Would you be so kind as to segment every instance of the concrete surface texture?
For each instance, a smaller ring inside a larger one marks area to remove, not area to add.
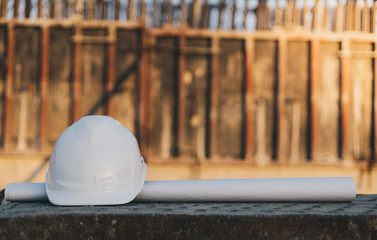
[[[0,206],[0,239],[143,239],[377,239],[377,195],[358,195],[355,201],[350,203],[132,203],[116,206],[99,206],[63,207],[55,206],[49,203],[19,203],[13,202]]]

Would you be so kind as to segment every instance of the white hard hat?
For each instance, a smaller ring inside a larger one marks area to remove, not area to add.
[[[139,146],[135,137],[128,129],[112,118],[107,116],[87,116],[82,118],[64,131],[57,140],[50,161],[49,169],[46,175],[46,190],[49,201],[56,205],[109,205],[124,204],[133,200],[140,192],[143,186],[147,169],[144,161],[140,154]]]

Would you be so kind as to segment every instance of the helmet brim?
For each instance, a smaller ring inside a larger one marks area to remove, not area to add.
[[[89,192],[81,192],[59,191],[51,189],[48,183],[48,171],[46,177],[46,191],[48,198],[51,203],[55,205],[66,206],[74,206],[97,205],[119,205],[128,203],[132,201],[141,191],[143,187],[147,171],[146,165],[143,171],[142,180],[139,185],[134,188],[129,190],[119,191],[113,191]]]

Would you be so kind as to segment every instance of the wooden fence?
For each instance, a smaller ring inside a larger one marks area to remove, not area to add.
[[[49,153],[60,133],[75,120],[87,114],[105,114],[113,116],[133,131],[140,141],[143,154],[148,161],[238,161],[262,164],[276,162],[284,164],[323,163],[330,164],[371,163],[376,153],[376,113],[375,109],[376,69],[375,2],[365,4],[361,9],[356,2],[339,3],[333,10],[321,1],[315,1],[313,8],[297,7],[294,1],[288,1],[285,8],[269,9],[266,0],[253,5],[249,0],[244,7],[238,6],[239,1],[219,1],[212,5],[205,1],[182,1],[174,5],[172,1],[130,1],[126,4],[120,1],[1,1],[0,40],[1,69],[0,101],[0,149],[4,154],[21,153]],[[254,14],[256,31],[246,31],[249,17]],[[236,9],[244,14],[235,14]]]

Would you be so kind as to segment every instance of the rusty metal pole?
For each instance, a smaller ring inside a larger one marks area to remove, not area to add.
[[[218,84],[219,78],[218,80],[219,68],[219,55],[214,53],[211,57],[210,90],[210,106],[209,119],[210,123],[209,150],[209,158],[217,158],[217,132],[218,110]],[[211,40],[211,49],[220,49],[220,42],[218,37],[213,36]]]
[[[41,70],[40,89],[41,93],[40,126],[40,148],[43,150],[47,148],[47,134],[48,112],[48,94],[49,72],[49,60],[50,30],[48,26],[43,26],[41,30],[42,37],[41,52]]]
[[[82,37],[82,30],[80,26],[76,26],[75,29],[75,35],[76,41],[74,42],[73,67],[73,92],[72,113],[72,118],[73,122],[79,119],[80,115],[81,92],[82,67],[81,65],[82,63],[82,45],[80,37]]]
[[[253,107],[252,94],[253,76],[254,54],[254,50],[255,46],[254,39],[249,35],[245,39],[245,143],[244,141],[245,157],[246,161],[251,161],[253,153],[253,137],[252,139],[253,133]]]
[[[9,151],[11,144],[12,139],[11,138],[12,131],[13,97],[13,87],[14,75],[15,53],[15,33],[13,24],[9,22],[8,27],[7,50],[7,66],[6,84],[5,95],[5,107],[4,130],[4,147],[5,151]]]
[[[107,79],[107,83],[106,87],[107,93],[106,93],[108,96],[106,104],[106,114],[110,116],[111,116],[113,111],[112,107],[113,103],[111,95],[114,87],[115,76],[116,64],[116,27],[110,26],[108,29],[110,41],[108,45],[108,52]]]
[[[284,37],[280,37],[278,40],[278,59],[277,86],[278,91],[277,92],[277,130],[276,135],[277,141],[276,148],[277,146],[276,152],[277,154],[276,159],[280,162],[285,162],[284,155],[284,150],[286,146],[285,142],[283,140],[286,129],[282,128],[285,120],[284,114],[285,108],[285,97],[286,85],[287,63],[287,39]]]
[[[186,115],[185,108],[185,99],[186,93],[184,83],[184,78],[183,80],[185,70],[186,68],[186,57],[184,53],[183,52],[183,48],[185,48],[186,44],[186,37],[183,32],[179,36],[179,49],[178,70],[178,74],[177,78],[178,82],[178,147],[178,151],[180,155],[181,155],[183,148],[184,150],[185,142],[185,129],[186,123],[185,119]]]
[[[315,149],[317,137],[317,107],[318,89],[317,84],[318,86],[319,70],[319,60],[320,42],[318,38],[313,38],[310,43],[310,80],[309,85],[310,83],[310,94],[309,92],[310,100],[310,110],[309,115],[310,113],[309,122],[310,120],[309,129],[309,134],[310,138],[309,143],[309,159],[316,161],[316,149]]]
[[[350,39],[343,39],[341,43],[341,49],[344,54],[341,59],[341,76],[340,83],[341,93],[340,97],[341,113],[341,140],[340,138],[341,144],[341,158],[347,161],[349,157],[348,140],[348,134],[349,122],[348,124],[349,98],[348,88],[349,82],[349,70],[351,66],[350,61]]]

